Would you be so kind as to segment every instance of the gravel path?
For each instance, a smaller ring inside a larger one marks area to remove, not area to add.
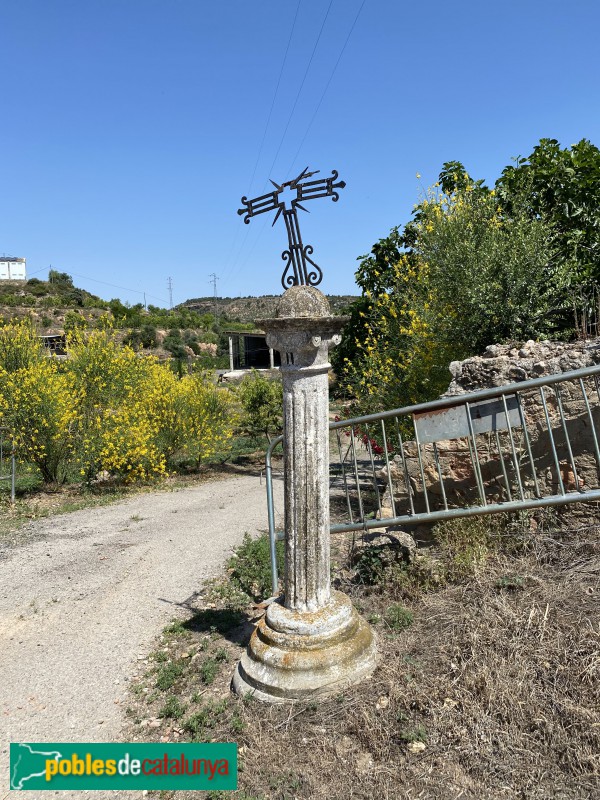
[[[267,528],[265,485],[257,476],[242,475],[209,482],[194,488],[140,495],[118,504],[51,517],[29,524],[24,545],[0,548],[0,798],[34,798],[35,792],[8,792],[8,742],[13,741],[117,741],[127,701],[127,682],[138,660],[146,656],[156,635],[172,617],[186,613],[186,603],[193,598],[205,579],[218,574],[232,548],[240,543],[245,532],[254,534]],[[112,793],[90,792],[92,800],[120,796],[135,800],[141,792]],[[276,504],[281,508],[282,486],[280,481],[275,481]],[[44,796],[66,798],[74,793],[44,791]]]

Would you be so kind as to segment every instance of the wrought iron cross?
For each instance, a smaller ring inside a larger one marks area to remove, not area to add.
[[[287,262],[281,280],[284,289],[300,284],[315,286],[321,282],[323,276],[320,267],[309,257],[313,252],[313,247],[302,243],[297,213],[297,208],[307,211],[300,202],[321,197],[331,197],[335,203],[339,198],[339,193],[334,190],[344,188],[346,184],[342,181],[337,182],[338,172],[333,169],[331,177],[311,181],[307,179],[320,171],[308,172],[308,166],[296,179],[280,184],[271,181],[276,190],[251,200],[242,196],[241,201],[244,207],[238,210],[238,215],[245,215],[244,223],[248,224],[251,217],[277,209],[273,225],[282,213],[287,229],[289,249],[282,252],[282,259]],[[282,193],[293,194],[295,191],[295,197],[289,198],[281,197]]]

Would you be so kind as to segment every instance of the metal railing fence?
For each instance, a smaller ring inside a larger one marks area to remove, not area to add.
[[[7,446],[8,437],[6,428],[0,427],[0,481],[10,481],[11,503],[15,503],[16,460],[14,443],[11,438],[9,449]]]
[[[355,531],[432,522],[444,519],[522,510],[600,499],[600,365],[589,367],[383,412],[330,423],[330,492],[333,522],[330,532]],[[274,594],[277,590],[275,540],[284,536],[275,532],[272,484],[272,453],[283,437],[273,440],[266,455],[266,478]]]

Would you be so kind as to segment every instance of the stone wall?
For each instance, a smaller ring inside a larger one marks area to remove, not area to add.
[[[599,487],[599,479],[591,421],[579,381],[569,381],[560,385],[558,392],[549,387],[544,390],[550,428],[557,452],[558,470],[553,453],[542,397],[538,388],[521,393],[521,408],[530,440],[528,448],[518,407],[511,412],[512,442],[501,405],[496,408],[497,433],[489,430],[475,436],[480,471],[487,503],[520,499],[519,476],[525,497],[561,494],[561,481],[566,492]],[[452,380],[445,396],[456,396],[477,390],[502,386],[548,375],[563,373],[600,363],[600,339],[570,344],[555,342],[528,342],[520,346],[490,345],[483,355],[450,364]],[[455,437],[435,442],[447,502],[450,507],[481,504],[472,452],[467,437]],[[405,466],[397,453],[391,461],[391,471],[395,505],[393,510],[388,486],[382,517],[410,513],[407,476],[415,513],[426,511],[418,449],[413,435],[404,445]],[[421,456],[431,511],[443,507],[442,485],[432,443],[421,444]],[[600,438],[600,404],[595,379],[586,378],[584,382],[596,431]],[[383,482],[388,483],[387,469],[378,473]],[[561,403],[566,425],[561,418],[560,409]]]
[[[600,338],[581,342],[569,343],[545,341],[539,342],[529,341],[520,346],[508,345],[489,345],[483,355],[450,363],[452,379],[449,388],[444,396],[460,394],[486,388],[497,387],[534,378],[571,371],[600,363]]]

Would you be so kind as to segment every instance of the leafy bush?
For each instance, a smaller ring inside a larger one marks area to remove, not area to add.
[[[64,330],[67,334],[74,331],[87,329],[88,325],[87,320],[82,315],[75,311],[70,310],[65,314],[64,325]]]
[[[158,714],[159,717],[169,719],[179,719],[185,714],[186,707],[176,696],[170,695],[164,705]]]
[[[170,689],[183,674],[185,670],[185,665],[183,661],[173,661],[167,663],[158,670],[156,681],[156,688],[162,691],[166,691]]]
[[[228,563],[231,581],[244,592],[256,601],[271,596],[272,592],[270,550],[270,542],[267,533],[253,540],[247,532],[242,543]],[[279,574],[283,573],[284,553],[284,542],[276,542],[277,565]]]
[[[26,369],[39,362],[43,355],[43,347],[31,325],[27,322],[21,323],[10,323],[0,328],[0,368],[10,373],[22,369]]]
[[[151,378],[146,389],[144,407],[149,423],[154,429],[155,440],[161,451],[171,464],[176,456],[184,456],[199,464],[227,448],[232,437],[237,418],[234,408],[234,399],[229,390],[215,386],[201,373],[191,374],[178,381],[173,372],[154,362],[151,369]]]
[[[219,336],[212,331],[206,331],[200,335],[199,340],[200,342],[212,344],[218,344],[219,340]]]
[[[510,544],[506,531],[507,515],[495,515],[487,517],[467,517],[444,521],[436,525],[433,532],[441,551],[445,566],[446,577],[452,581],[459,581],[471,576],[484,566],[489,556],[503,546],[507,548]]]
[[[157,328],[153,325],[146,322],[140,329],[132,330],[127,336],[123,342],[134,349],[138,349],[142,347],[150,349],[156,347],[157,341]]]
[[[74,288],[73,279],[69,274],[52,269],[50,269],[48,275],[48,281],[54,288],[69,289]]]
[[[163,341],[162,346],[176,359],[183,359],[187,358],[187,352],[185,348],[185,344],[181,336],[180,330],[173,327]]]
[[[238,387],[238,394],[243,410],[241,425],[249,434],[256,437],[263,435],[270,441],[272,436],[278,434],[282,429],[282,403],[283,393],[281,380],[270,380],[259,373],[254,369],[251,374],[246,376]]]
[[[413,219],[401,230],[397,228],[373,246],[371,253],[361,258],[355,277],[363,295],[351,307],[341,346],[333,352],[334,369],[340,380],[338,386],[357,401],[357,414],[407,405],[437,397],[447,387],[449,362],[475,355],[490,343],[524,339],[588,334],[600,321],[600,260],[598,199],[600,195],[600,150],[586,140],[562,150],[556,140],[543,139],[530,156],[505,169],[493,189],[470,177],[459,161],[444,163],[438,181],[414,208]]]
[[[24,288],[24,291],[37,297],[41,297],[47,294],[48,288],[46,283],[36,278],[32,278],[27,281]]]
[[[209,657],[203,661],[199,668],[199,674],[202,682],[206,685],[211,685],[215,679],[219,669],[219,664],[215,658]]]
[[[491,342],[545,335],[552,330],[552,309],[558,305],[564,279],[559,266],[554,260],[549,226],[541,220],[531,220],[524,211],[515,209],[510,217],[503,214],[494,191],[489,191],[462,172],[460,181],[448,193],[436,186],[427,194],[402,234],[397,229],[373,248],[372,254],[363,258],[356,277],[363,290],[335,363],[342,387],[357,399],[361,413],[412,404],[437,397],[448,386],[448,364],[478,352]]]

